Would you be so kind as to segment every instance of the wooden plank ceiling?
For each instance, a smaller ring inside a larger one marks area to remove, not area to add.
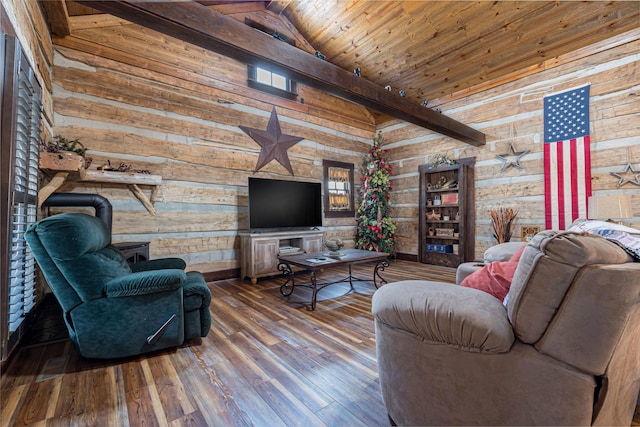
[[[492,80],[500,80],[514,73],[614,36],[640,27],[640,3],[636,1],[520,1],[329,1],[292,0],[283,12],[310,44],[327,56],[327,60],[345,69],[361,68],[364,77],[381,85],[391,85],[395,90],[404,89],[408,97],[417,102],[432,101]]]
[[[394,116],[427,127],[421,121],[431,122],[433,130],[476,145],[484,144],[484,135],[448,118],[440,119],[415,107],[427,100],[429,108],[437,106],[442,99],[471,91],[476,87],[494,86],[514,78],[523,70],[542,68],[553,58],[574,51],[619,34],[640,28],[640,4],[634,1],[604,2],[512,1],[396,1],[290,0],[258,2],[200,0],[200,4],[220,12],[258,4],[286,17],[306,39],[313,48],[326,56],[326,61],[349,73],[360,67],[363,78],[378,88],[392,86],[389,94],[375,92],[376,102],[364,102],[356,96],[352,100],[373,109],[379,122]],[[86,6],[67,0],[67,2],[42,1],[53,33],[69,31],[70,26],[63,18],[99,13]],[[398,90],[405,90],[406,98],[399,99]],[[328,91],[326,86],[315,86]]]

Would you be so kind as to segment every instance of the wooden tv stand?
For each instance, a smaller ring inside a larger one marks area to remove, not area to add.
[[[241,255],[240,276],[243,281],[248,276],[253,284],[257,283],[257,278],[281,274],[277,267],[279,262],[278,255],[283,254],[291,255],[299,253],[318,252],[323,251],[323,231],[292,231],[255,233],[245,232],[239,233],[241,240]]]

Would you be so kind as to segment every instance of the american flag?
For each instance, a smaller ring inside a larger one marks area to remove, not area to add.
[[[590,85],[581,87],[544,97],[544,180],[546,229],[564,230],[570,227],[575,218],[587,218],[587,201],[591,193],[591,175],[589,121],[589,103]]]

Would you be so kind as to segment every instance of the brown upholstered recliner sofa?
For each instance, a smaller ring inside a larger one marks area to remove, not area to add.
[[[506,306],[498,299],[480,290],[432,281],[405,281],[387,284],[374,293],[372,307],[375,320],[378,363],[383,398],[390,418],[400,425],[630,425],[640,387],[640,264],[617,245],[597,235],[545,231],[534,237],[522,254],[509,291]]]

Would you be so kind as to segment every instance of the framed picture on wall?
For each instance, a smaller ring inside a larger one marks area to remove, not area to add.
[[[541,231],[540,226],[522,226],[521,229],[521,241],[526,242],[527,242],[531,241],[534,236]]]
[[[355,217],[354,191],[354,165],[351,163],[346,163],[329,160],[323,160],[324,180],[324,195],[325,205],[324,214],[326,218],[347,217]]]

